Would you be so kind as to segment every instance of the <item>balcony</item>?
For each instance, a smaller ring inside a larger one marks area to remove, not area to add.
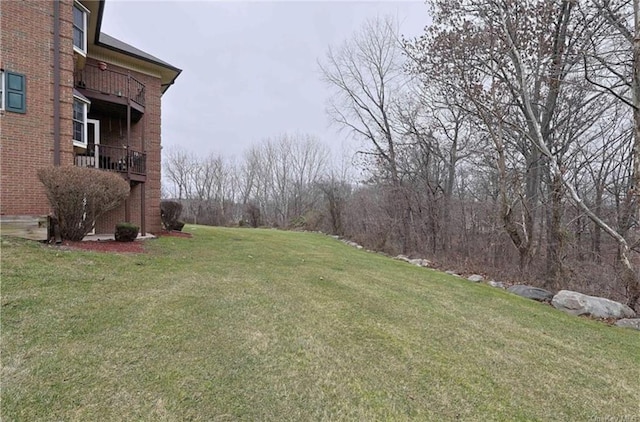
[[[104,145],[96,145],[92,148],[88,148],[86,153],[75,155],[75,165],[82,167],[91,167],[120,173],[128,180],[136,182],[146,182],[146,154],[129,147],[119,147]]]
[[[92,64],[87,63],[84,68],[75,72],[74,77],[75,88],[92,101],[92,111],[100,111],[107,114],[121,114],[126,113],[127,105],[131,106],[131,117],[134,122],[139,120],[145,112],[145,85],[129,74]]]

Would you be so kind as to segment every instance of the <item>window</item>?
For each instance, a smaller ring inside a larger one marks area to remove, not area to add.
[[[25,75],[8,71],[0,70],[0,110],[4,110],[17,113],[26,113],[26,82]]]
[[[82,99],[74,96],[73,109],[73,137],[74,145],[82,147],[87,147],[87,113],[88,103]]]
[[[87,18],[88,10],[78,2],[75,1],[73,11],[73,42],[74,50],[83,55],[86,55],[87,49]]]

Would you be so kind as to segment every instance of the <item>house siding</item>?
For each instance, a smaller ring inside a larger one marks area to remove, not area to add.
[[[0,1],[0,68],[26,75],[26,114],[0,111],[0,158],[1,182],[0,215],[36,216],[50,214],[50,208],[44,189],[37,177],[38,169],[53,165],[54,155],[54,57],[53,28],[54,18],[53,1]],[[153,233],[161,230],[160,212],[161,172],[161,77],[128,69],[103,59],[111,69],[130,74],[145,85],[146,101],[144,113],[138,122],[132,123],[129,145],[133,148],[147,152],[145,185],[133,184],[128,202],[131,222],[140,225],[142,221],[142,195],[144,191],[146,231]],[[73,0],[61,0],[60,5],[60,60],[61,76],[60,117],[61,165],[74,165],[73,127],[72,114],[75,59],[73,48]],[[119,146],[126,145],[127,127],[126,114],[105,112],[101,115],[89,109],[89,117],[100,120],[101,144]],[[125,220],[125,204],[96,221],[96,233],[113,233],[116,224]],[[86,64],[97,64],[92,56],[90,43]],[[86,34],[92,40],[93,34]]]
[[[161,230],[160,209],[161,175],[161,78],[135,71],[108,63],[109,69],[129,74],[145,85],[146,97],[145,112],[142,118],[136,123],[132,123],[129,144],[132,148],[140,150],[144,149],[147,155],[146,162],[146,171],[147,177],[145,185],[146,231],[153,233]],[[102,145],[122,146],[127,144],[127,128],[126,116],[94,113],[90,111],[89,117],[100,120],[100,141]],[[123,206],[108,213],[96,223],[96,232],[107,233],[113,232],[116,224],[125,221],[125,207]],[[141,196],[142,186],[138,184],[132,187],[129,203],[130,209],[130,222],[141,225]],[[97,60],[89,59],[87,64],[95,64]]]
[[[0,6],[0,66],[3,70],[24,74],[26,78],[26,114],[0,111],[0,148],[1,184],[0,215],[47,215],[50,209],[43,187],[37,178],[37,169],[53,165],[54,132],[53,121],[53,76],[54,54],[52,37],[53,31],[53,2],[33,1],[1,1]],[[65,35],[61,42],[61,96],[60,109],[61,117],[61,164],[70,166],[73,162],[71,123],[73,78],[73,48],[70,36],[65,36],[72,33],[72,16],[73,2],[64,0],[60,2],[60,32]]]

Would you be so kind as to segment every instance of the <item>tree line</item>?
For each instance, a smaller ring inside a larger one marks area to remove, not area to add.
[[[432,22],[418,38],[403,38],[393,18],[371,20],[341,45],[330,47],[318,64],[332,95],[327,114],[359,144],[358,168],[366,173],[355,179],[345,166],[336,169],[325,146],[312,136],[303,134],[283,135],[251,148],[236,164],[217,156],[199,158],[177,149],[165,155],[166,195],[186,200],[187,218],[203,224],[242,224],[318,230],[349,237],[369,248],[395,254],[420,255],[446,265],[535,284],[552,289],[570,288],[625,300],[636,309],[640,298],[640,247],[638,193],[640,181],[640,10],[637,0],[596,0],[586,1],[436,0],[428,2]]]

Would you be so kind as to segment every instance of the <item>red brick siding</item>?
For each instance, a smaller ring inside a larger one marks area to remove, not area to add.
[[[161,115],[161,79],[149,75],[127,69],[108,63],[109,69],[125,73],[130,72],[131,76],[144,84],[146,94],[145,113],[138,122],[132,123],[129,144],[132,148],[142,150],[143,146],[147,154],[147,160],[146,165],[147,177],[145,185],[145,213],[146,231],[152,233],[160,231],[161,227],[160,215],[161,147],[160,119]],[[104,145],[121,146],[127,144],[127,122],[126,115],[107,115],[90,112],[89,117],[100,120],[100,143]],[[117,209],[110,212],[96,223],[96,231],[102,233],[112,233],[117,223],[125,221],[125,204]],[[129,200],[130,214],[130,222],[141,225],[141,185],[134,185]],[[96,64],[94,60],[89,59],[88,63]]]
[[[53,18],[53,2],[35,1],[1,1],[0,6],[0,68],[26,75],[26,114],[3,112],[0,118],[0,152],[1,188],[0,213],[10,215],[39,215],[49,213],[50,208],[42,186],[37,177],[37,169],[53,165]],[[61,124],[62,164],[69,165],[73,163],[71,123],[73,71],[72,20],[72,1],[64,0],[60,3],[61,31],[61,115],[65,118]]]
[[[38,215],[50,213],[50,209],[44,190],[37,178],[37,169],[53,165],[53,1],[0,1],[0,68],[25,74],[27,89],[27,114],[0,112],[0,158],[1,184],[0,213],[10,215]],[[161,229],[159,203],[160,199],[160,126],[161,84],[159,78],[131,71],[133,76],[146,85],[146,112],[140,120],[132,125],[130,146],[141,149],[144,136],[147,155],[147,181],[145,185],[146,219],[146,232],[157,232]],[[60,5],[61,27],[61,165],[73,165],[72,116],[74,59],[72,35],[73,0],[61,0]],[[101,119],[101,143],[119,145],[126,143],[126,120],[113,116],[89,116]],[[117,222],[124,221],[124,204],[97,222],[97,232],[112,233]],[[141,224],[141,185],[133,186],[130,199],[131,221],[137,224]],[[110,68],[118,69],[116,65],[109,64]]]

